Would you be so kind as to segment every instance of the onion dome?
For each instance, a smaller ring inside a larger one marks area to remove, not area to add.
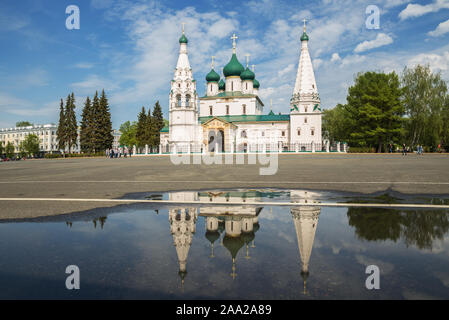
[[[218,240],[220,236],[218,232],[219,231],[207,231],[205,235],[205,236],[209,241],[212,245],[216,240]]]
[[[179,40],[180,45],[182,43],[183,43],[187,44],[188,42],[188,40],[184,34],[185,33],[183,33]]]
[[[254,72],[253,72],[247,67],[240,75],[241,80],[253,80],[255,79],[255,75]]]
[[[223,240],[223,244],[228,250],[231,254],[231,255],[234,260],[239,250],[243,247],[244,243],[244,240],[240,237],[231,237],[227,235],[226,235]]]
[[[302,41],[308,41],[309,39],[309,38],[306,32],[304,32],[300,39]]]
[[[213,69],[206,75],[206,81],[209,82],[218,82],[220,79],[220,77],[218,73]]]
[[[178,274],[181,279],[182,282],[184,282],[184,280],[187,274],[187,271],[179,271]]]
[[[252,230],[251,232],[246,232],[242,233],[242,237],[244,241],[247,245],[252,241],[255,239],[255,234]]]
[[[259,89],[260,84],[259,84],[258,80],[254,79],[253,82],[253,88]]]
[[[229,63],[224,67],[223,72],[225,76],[225,77],[232,76],[240,76],[243,71],[244,71],[244,67],[243,66],[238,60],[235,53],[233,53],[232,57]]]
[[[219,90],[223,90],[224,92],[225,88],[225,83],[222,78],[219,82]]]

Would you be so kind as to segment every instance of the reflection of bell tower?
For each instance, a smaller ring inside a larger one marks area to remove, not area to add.
[[[320,207],[315,207],[301,206],[299,207],[292,207],[291,211],[295,227],[297,237],[300,256],[302,264],[301,275],[304,282],[304,295],[306,292],[306,284],[309,273],[309,262],[311,254],[320,212],[321,211]],[[319,203],[319,201],[313,199],[316,194],[305,191],[291,191],[291,202],[298,203]]]
[[[186,267],[188,254],[192,241],[193,235],[196,230],[197,212],[197,208],[173,208],[169,210],[169,215],[170,229],[173,236],[174,244],[175,245],[179,263],[179,275],[181,279],[182,284],[184,284],[184,280],[187,274],[187,270]]]
[[[205,236],[209,241],[211,244],[211,253],[210,258],[214,258],[214,242],[220,238],[218,218],[214,217],[206,217],[206,231],[207,229]]]

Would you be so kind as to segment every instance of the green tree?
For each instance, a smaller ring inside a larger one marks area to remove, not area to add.
[[[402,91],[400,87],[399,76],[394,72],[388,74],[372,72],[359,73],[353,86],[349,88],[348,92],[346,110],[347,111],[350,136],[349,141],[351,145],[377,147],[377,152],[381,152],[383,147],[385,148],[388,143],[400,142],[403,132],[402,128],[404,109],[401,99]]]
[[[33,124],[27,121],[20,121],[16,123],[16,127],[23,127],[32,126]]]
[[[69,94],[66,101],[65,116],[66,144],[68,148],[68,152],[71,153],[72,148],[77,145],[78,130],[77,125],[75,110],[76,106],[75,105],[75,99],[73,91],[70,96]]]
[[[6,146],[5,150],[6,156],[7,158],[11,158],[13,157],[15,153],[15,149],[14,145],[10,142],[8,142],[8,144]]]
[[[131,147],[135,145],[137,145],[136,135],[137,129],[137,124],[135,121],[131,123],[130,121],[127,121],[121,125],[119,131],[121,132],[121,136],[119,141],[120,145],[125,145],[129,147]]]
[[[140,147],[144,147],[148,142],[147,115],[145,109],[145,107],[142,107],[142,109],[138,116],[137,126],[136,130],[136,134],[137,146]]]
[[[101,143],[99,135],[100,111],[100,102],[98,96],[98,92],[97,90],[92,101],[92,112],[91,116],[92,122],[92,142],[93,152],[99,152],[101,149]]]
[[[114,140],[112,130],[112,126],[111,115],[108,101],[105,92],[103,88],[99,102],[99,110],[97,114],[98,115],[97,122],[97,134],[98,150],[103,151],[112,147],[113,141]]]
[[[429,66],[423,66],[419,65],[412,69],[405,68],[402,75],[403,97],[403,101],[407,117],[405,125],[406,133],[405,133],[408,144],[413,146],[418,144],[433,147],[444,141],[446,129],[445,120],[447,116],[447,84],[441,77],[440,73],[434,74],[431,71]]]
[[[152,146],[157,148],[160,144],[160,131],[165,125],[161,105],[160,107],[159,101],[157,101],[153,109],[152,118],[151,137],[152,135],[151,141],[152,139]]]
[[[22,154],[30,157],[32,156],[36,156],[39,152],[39,137],[34,134],[30,134],[26,136],[26,137],[21,143],[19,148]]]
[[[5,149],[3,145],[3,141],[0,141],[0,156],[3,155]]]
[[[65,118],[65,114],[64,107],[63,99],[61,99],[60,102],[60,110],[58,126],[57,130],[58,148],[61,150],[65,150],[66,142]]]
[[[82,118],[80,126],[80,145],[81,151],[86,152],[84,153],[89,153],[94,151],[94,140],[93,138],[95,130],[94,123],[94,112],[91,101],[89,97],[87,97],[84,106],[82,113]]]
[[[328,109],[323,111],[322,123],[322,127],[323,137],[330,140],[331,142],[338,141],[348,141],[350,137],[350,127],[349,118],[346,109],[345,105],[338,104],[337,106],[332,109]]]

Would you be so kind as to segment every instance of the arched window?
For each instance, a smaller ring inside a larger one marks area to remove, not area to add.
[[[244,103],[242,106],[242,114],[245,115],[246,115],[246,106]]]
[[[246,130],[243,130],[241,133],[241,138],[247,138],[247,135]]]
[[[177,101],[177,107],[181,107],[181,96],[179,93],[176,97]]]
[[[190,107],[190,95],[186,95],[186,107]]]
[[[248,90],[248,83],[246,83],[246,90]]]
[[[229,115],[229,105],[226,105],[226,115]]]
[[[307,123],[307,117],[304,118],[304,123]]]
[[[315,130],[313,127],[311,130],[311,135],[314,136]]]
[[[305,106],[305,112],[308,112],[308,108],[309,107]]]
[[[300,136],[301,134],[301,130],[299,127],[297,130],[297,135]]]
[[[213,107],[211,106],[209,106],[210,116],[214,115],[213,114]]]

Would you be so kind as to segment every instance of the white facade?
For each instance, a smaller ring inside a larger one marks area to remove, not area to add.
[[[247,63],[246,69],[238,62],[235,46],[235,34],[233,38],[233,53],[230,61],[223,69],[224,78],[216,73],[213,66],[206,78],[207,84],[205,97],[198,98],[195,82],[187,55],[187,39],[183,33],[180,42],[180,50],[174,78],[171,85],[169,114],[169,126],[161,131],[162,152],[200,152],[206,150],[212,152],[293,151],[323,151],[325,147],[322,142],[320,101],[312,64],[308,49],[308,37],[305,31],[301,39],[301,50],[296,80],[290,102],[290,113],[276,115],[271,111],[268,115],[264,111],[264,105],[258,94],[259,90],[259,83],[255,78],[254,68],[250,70]]]
[[[0,143],[2,143],[5,148],[8,142],[12,143],[15,149],[15,153],[20,153],[20,145],[22,141],[24,141],[27,136],[31,134],[38,136],[39,140],[39,150],[44,153],[49,153],[59,151],[57,135],[57,125],[53,124],[47,124],[43,125],[36,125],[24,127],[8,128],[0,129]],[[79,130],[78,132],[77,145],[72,148],[72,152],[79,152]]]

